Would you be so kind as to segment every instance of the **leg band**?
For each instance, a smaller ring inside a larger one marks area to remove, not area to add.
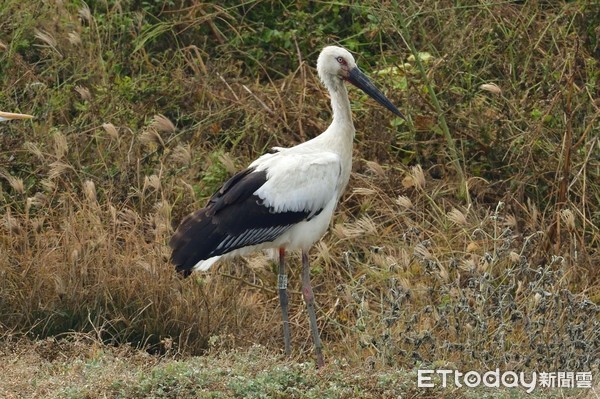
[[[278,289],[287,289],[287,285],[288,279],[286,274],[279,274],[278,277]]]

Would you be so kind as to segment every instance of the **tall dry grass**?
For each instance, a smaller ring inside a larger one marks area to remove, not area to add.
[[[460,8],[442,0],[422,6],[415,2],[384,8],[371,2],[362,8],[379,21],[360,33],[378,44],[360,43],[369,57],[359,58],[361,67],[372,61],[373,77],[412,119],[402,125],[351,89],[357,132],[353,177],[328,233],[312,252],[313,278],[319,309],[319,321],[328,354],[375,367],[436,363],[586,370],[597,366],[600,274],[598,219],[598,42],[589,20],[594,17],[592,4],[486,4]],[[281,349],[275,267],[263,253],[225,263],[184,280],[174,274],[166,242],[181,217],[199,206],[228,176],[273,145],[292,145],[321,133],[328,124],[327,98],[312,67],[320,41],[309,55],[296,50],[311,43],[298,38],[293,50],[282,46],[272,59],[292,69],[274,72],[267,62],[248,57],[255,50],[236,41],[256,27],[231,7],[212,14],[198,7],[167,9],[154,20],[147,10],[90,8],[67,2],[44,3],[35,15],[11,0],[0,16],[13,13],[1,26],[3,109],[29,111],[37,116],[31,124],[3,124],[0,157],[2,223],[0,227],[0,335],[27,334],[38,337],[87,331],[112,344],[129,342],[159,353],[202,353],[211,343],[227,348],[261,342],[276,351]],[[299,268],[292,267],[290,282],[294,357],[308,358],[312,345],[300,291]],[[428,94],[433,90],[460,159],[450,159],[440,113]],[[410,59],[402,38],[432,58],[421,55],[425,75]],[[461,183],[456,170],[457,161],[466,179]],[[393,17],[401,11],[405,21]]]

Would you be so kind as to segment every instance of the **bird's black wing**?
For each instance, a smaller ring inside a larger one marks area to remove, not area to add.
[[[198,262],[247,246],[273,241],[295,224],[310,217],[311,210],[274,212],[272,208],[264,205],[262,200],[253,193],[267,182],[267,171],[257,171],[253,168],[248,168],[231,177],[209,200],[205,207],[188,215],[182,222],[169,242],[172,252],[171,259],[177,269],[187,275]]]

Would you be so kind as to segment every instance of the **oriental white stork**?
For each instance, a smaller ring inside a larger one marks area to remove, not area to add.
[[[12,113],[4,112],[0,111],[0,122],[3,121],[17,119],[30,119],[34,117],[31,115],[24,114]]]
[[[398,116],[404,118],[402,114],[369,80],[360,70],[350,52],[340,47],[328,46],[321,51],[317,63],[318,75],[330,94],[334,120],[326,131],[314,138],[291,148],[274,148],[275,152],[263,155],[228,180],[209,200],[205,207],[190,214],[183,220],[168,244],[172,249],[171,259],[177,270],[188,276],[192,270],[207,270],[219,259],[240,255],[263,249],[279,249],[279,271],[278,286],[283,322],[285,353],[290,354],[287,283],[284,259],[287,250],[301,250],[303,296],[307,306],[318,368],[324,365],[314,305],[314,297],[310,281],[308,251],[326,232],[337,204],[349,180],[352,164],[352,149],[355,132],[345,81],[355,85]]]

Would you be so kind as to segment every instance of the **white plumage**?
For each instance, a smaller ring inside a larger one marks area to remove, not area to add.
[[[351,54],[342,47],[328,46],[320,53],[317,64],[318,75],[330,94],[334,120],[326,131],[311,140],[290,148],[277,148],[275,153],[263,155],[225,183],[221,189],[211,197],[206,207],[191,214],[184,219],[169,243],[173,250],[172,260],[178,270],[187,275],[193,270],[206,270],[220,258],[246,254],[260,249],[275,248],[280,251],[280,283],[279,290],[283,316],[286,354],[290,352],[284,255],[286,250],[301,250],[303,262],[303,294],[308,308],[318,365],[322,367],[323,361],[314,308],[314,300],[309,278],[308,250],[326,232],[337,204],[349,180],[352,164],[352,147],[355,133],[345,81],[352,83],[400,117],[401,113],[368,79],[358,68]]]
[[[267,174],[267,181],[254,193],[263,201],[263,205],[271,208],[274,213],[280,212],[308,210],[310,218],[338,194],[343,182],[341,176],[341,163],[339,154],[331,152],[309,152],[299,153],[295,147],[276,154],[272,154],[267,158],[262,158],[252,163],[249,167],[255,167],[257,171],[265,170]]]

